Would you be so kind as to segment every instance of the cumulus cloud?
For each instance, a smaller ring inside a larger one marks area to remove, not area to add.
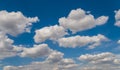
[[[53,40],[57,40],[57,39],[62,37],[68,33],[64,31],[66,30],[61,26],[55,25],[54,26],[46,27],[41,28],[43,29],[39,29],[35,31],[36,33],[34,37],[35,42],[38,43],[43,42],[47,39]]]
[[[21,12],[17,11],[19,12],[8,12],[4,10],[5,11],[0,11],[0,17],[1,15],[0,20],[0,31],[5,32],[3,33],[9,34],[13,36],[15,36],[24,32],[29,32],[30,30],[30,26],[33,25],[31,24],[36,22],[39,21],[38,17],[28,17],[24,16]]]
[[[60,52],[56,50],[51,49],[47,44],[36,44],[29,48],[27,48],[23,46],[19,46],[13,45],[14,41],[7,36],[5,35],[9,34],[13,36],[16,36],[24,32],[29,32],[30,30],[30,28],[31,24],[40,20],[36,17],[28,17],[24,16],[21,12],[14,12],[0,11],[0,17],[1,15],[0,22],[0,46],[0,59],[2,59],[8,57],[16,56],[17,55],[21,57],[40,58],[46,58],[42,61],[33,62],[27,65],[15,66],[4,66],[3,70],[116,70],[120,69],[120,58],[117,54],[109,53],[111,52],[106,52],[98,54],[88,54],[82,55],[78,58],[80,62],[80,64],[77,64],[73,59],[69,58],[64,58],[64,53]],[[47,27],[44,27],[35,31],[35,34],[34,39],[36,43],[40,43],[46,41],[48,38],[48,40],[57,41],[61,47],[67,47],[72,48],[79,47],[88,46],[89,49],[92,49],[100,45],[101,45],[102,42],[106,42],[110,40],[109,39],[103,35],[99,34],[95,36],[78,36],[80,35],[68,37],[62,37],[65,36],[67,34],[66,29],[68,29],[72,31],[74,33],[85,30],[93,28],[97,26],[105,24],[108,20],[109,17],[107,16],[101,16],[95,19],[93,15],[88,13],[82,9],[75,9],[77,10],[73,10],[69,13],[68,17],[63,17],[59,19],[59,21],[60,25],[56,25]],[[115,18],[119,18],[118,16]]]
[[[109,41],[110,40],[103,35],[99,34],[96,36],[80,36],[76,35],[78,36],[73,36],[64,38],[60,38],[58,41],[58,42],[61,47],[65,47],[68,48],[66,47],[73,48],[78,47],[87,46],[88,44],[88,48],[91,49],[95,48],[95,47],[100,45],[102,41],[103,42]]]
[[[81,31],[87,30],[95,27],[99,25],[101,25],[105,24],[108,20],[109,17],[107,16],[101,16],[96,19],[97,18],[93,18],[95,17],[91,14],[88,14],[87,12],[80,8],[79,9],[73,10],[69,13],[68,17],[63,17],[59,19],[59,24],[65,28],[65,29],[69,29],[70,30],[74,33]]]
[[[33,58],[38,57],[44,57],[49,55],[52,51],[53,50],[49,48],[47,44],[40,44],[38,45],[34,45],[33,47],[29,48],[24,48],[22,52],[20,54],[21,57],[29,57]]]

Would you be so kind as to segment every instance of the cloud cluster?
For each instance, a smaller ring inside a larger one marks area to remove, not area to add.
[[[20,56],[20,58],[28,57],[31,58],[44,58],[44,60],[43,61],[39,61],[33,62],[27,65],[15,66],[10,66],[12,65],[6,66],[4,66],[3,70],[119,70],[120,68],[120,55],[109,52],[105,52],[97,54],[90,54],[80,55],[79,58],[75,58],[79,60],[79,62],[74,61],[72,58],[65,58],[64,56],[65,54],[59,51],[51,49],[48,45],[44,43],[47,40],[56,41],[59,45],[59,46],[67,48],[74,48],[79,47],[88,46],[89,49],[93,49],[98,46],[102,44],[102,42],[106,42],[110,40],[105,36],[101,34],[100,34],[93,36],[83,36],[79,35],[73,36],[69,35],[68,29],[69,30],[73,32],[71,33],[75,33],[77,32],[86,30],[91,29],[97,26],[103,25],[104,24],[108,21],[109,17],[107,16],[101,16],[97,18],[95,18],[92,14],[88,13],[84,10],[79,8],[80,9],[72,10],[67,17],[61,17],[59,20],[59,25],[50,26],[44,27],[40,29],[37,29],[35,32],[34,40],[36,44],[29,48],[28,48],[24,46],[13,45],[14,41],[7,36],[7,34],[14,36],[16,36],[25,32],[29,32],[31,27],[32,23],[39,21],[38,17],[28,17],[24,16],[21,12],[14,12],[0,11],[0,45],[0,59],[3,59],[8,57],[17,56],[15,55]],[[115,25],[117,26],[120,26],[120,10],[117,10],[115,16],[116,21]],[[68,37],[64,36],[67,35],[68,35]]]
[[[93,15],[89,14],[85,11],[82,9],[75,9],[77,10],[72,10],[69,14],[67,18],[63,17],[59,19],[59,25],[50,26],[48,27],[44,27],[35,31],[36,35],[35,33],[34,39],[36,43],[40,43],[46,41],[47,39],[49,40],[53,40],[58,42],[60,46],[65,47],[74,48],[78,46],[80,47],[89,45],[89,49],[92,49],[101,44],[101,42],[108,41],[108,40],[105,36],[100,34],[96,36],[91,37],[87,36],[78,36],[70,37],[66,38],[66,37],[64,38],[65,35],[69,35],[67,31],[67,29],[69,29],[74,33],[76,32],[85,30],[90,29],[97,26],[97,25],[101,25],[105,24],[108,20],[108,16],[101,16],[95,19]]]
[[[95,47],[100,45],[101,43],[102,42],[109,41],[109,39],[103,35],[99,34],[96,36],[77,36],[79,35],[65,38],[60,38],[58,41],[60,46],[63,47],[67,47],[71,48],[80,47],[88,45],[88,48],[91,49],[95,48]]]
[[[108,16],[101,16],[96,19],[97,18],[93,18],[95,17],[91,14],[88,14],[87,12],[80,8],[79,9],[73,10],[69,13],[68,17],[63,17],[59,19],[59,21],[60,25],[64,27],[65,29],[69,29],[70,30],[74,33],[81,31],[87,30],[95,27],[99,25],[101,25],[105,24],[108,20]]]

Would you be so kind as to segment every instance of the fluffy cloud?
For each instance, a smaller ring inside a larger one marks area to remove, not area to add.
[[[114,70],[112,69],[117,70],[119,70],[120,66],[120,59],[119,55],[108,52],[102,52],[104,53],[94,54],[88,54],[82,55],[78,58],[83,64],[81,68],[81,70]]]
[[[30,18],[32,17],[27,17],[22,14],[22,13],[18,11],[19,12],[14,12],[0,11],[0,17],[1,15],[0,20],[0,31],[5,32],[3,33],[9,34],[13,36],[15,36],[24,32],[29,32],[30,31],[30,27],[32,24],[33,23],[39,21],[38,17],[34,17]]]
[[[91,49],[95,48],[95,47],[100,45],[102,41],[103,42],[108,41],[110,40],[103,35],[99,34],[96,36],[90,36],[92,37],[88,36],[77,36],[79,35],[65,38],[60,38],[58,41],[60,46],[63,47],[67,47],[71,48],[80,47],[88,45],[90,46],[88,46],[90,50]]]
[[[33,57],[31,58],[40,57],[44,57],[49,55],[52,51],[53,50],[49,48],[47,44],[38,44],[40,45],[35,45],[31,48],[24,48],[22,52],[20,54],[21,57]]]
[[[108,16],[101,16],[96,19],[94,17],[92,14],[88,14],[87,12],[82,9],[78,8],[80,9],[73,10],[70,12],[67,18],[65,17],[60,18],[59,21],[60,25],[64,27],[65,29],[69,29],[74,33],[78,32],[79,31],[87,30],[95,27],[98,25],[102,25],[106,23],[108,19]]]
[[[65,31],[65,30],[62,26],[54,25],[56,26],[45,27],[41,29],[35,31],[36,33],[34,37],[34,39],[36,43],[43,42],[47,39],[53,40],[57,40],[57,39],[62,37],[67,34]]]

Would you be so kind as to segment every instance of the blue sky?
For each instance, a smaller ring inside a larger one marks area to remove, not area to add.
[[[111,69],[118,70],[120,69],[119,64],[120,66],[120,52],[119,54],[120,48],[120,37],[119,39],[120,33],[120,9],[120,0],[111,1],[109,0],[73,0],[69,1],[65,0],[58,0],[60,1],[52,0],[53,1],[47,0],[42,1],[40,0],[8,0],[6,1],[0,1],[0,40],[1,38],[0,43],[1,44],[0,49],[0,70],[26,70],[27,68],[31,68],[29,70],[62,70],[72,70],[70,69],[79,70],[85,70],[86,67],[87,69],[86,70],[90,70],[94,68],[95,70],[109,70]],[[58,64],[58,66],[61,66],[62,61],[64,64],[66,61],[66,67],[57,68],[58,67],[53,64]],[[107,65],[108,65],[114,68],[112,68],[104,69],[100,68]],[[29,65],[33,66],[33,68],[28,67],[30,66]],[[96,62],[96,64],[91,62]],[[20,68],[19,66],[24,66]],[[43,66],[41,67],[39,69],[39,66]],[[49,69],[47,69],[43,68],[45,67]],[[93,59],[96,57],[96,60]],[[55,62],[52,62],[54,59]],[[12,47],[12,49],[10,48],[8,47]],[[38,64],[36,63],[34,62],[38,62]],[[51,62],[51,66],[49,62]],[[30,32],[26,31],[29,30]],[[103,55],[103,58],[99,58],[102,57]],[[70,68],[68,67],[73,66]],[[8,48],[3,48],[6,47]],[[112,56],[114,55],[115,57]],[[57,57],[59,58],[54,58]]]

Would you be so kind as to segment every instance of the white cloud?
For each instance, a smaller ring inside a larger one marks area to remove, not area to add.
[[[58,41],[58,42],[61,47],[65,47],[68,48],[66,47],[73,48],[78,47],[87,46],[88,44],[88,48],[91,49],[95,48],[95,47],[100,45],[101,43],[102,42],[109,41],[108,38],[107,38],[103,35],[99,34],[96,36],[77,36],[79,35],[65,38],[60,38]]]
[[[32,17],[27,17],[22,14],[22,13],[18,11],[19,12],[14,12],[0,11],[0,17],[1,15],[0,20],[0,31],[5,32],[3,33],[9,34],[13,36],[15,36],[24,32],[29,32],[30,31],[30,27],[32,24],[33,23],[39,21],[38,17],[34,17],[30,18]]]
[[[53,40],[57,40],[57,39],[62,37],[67,34],[65,31],[65,30],[62,26],[54,25],[56,26],[44,27],[41,29],[35,31],[36,33],[34,37],[35,42],[38,43],[43,42],[47,39]]]
[[[47,44],[38,44],[40,45],[35,45],[31,48],[24,48],[22,52],[20,54],[21,57],[33,57],[31,58],[40,57],[44,57],[49,55],[52,51],[53,50],[49,48]]]
[[[77,31],[82,31],[90,29],[96,27],[97,25],[101,25],[105,24],[108,20],[108,16],[101,16],[96,19],[94,17],[92,14],[87,14],[87,12],[82,9],[78,8],[80,9],[73,10],[69,13],[68,17],[63,17],[59,19],[59,21],[60,25],[64,27],[65,29],[69,29],[74,33],[79,32]]]

